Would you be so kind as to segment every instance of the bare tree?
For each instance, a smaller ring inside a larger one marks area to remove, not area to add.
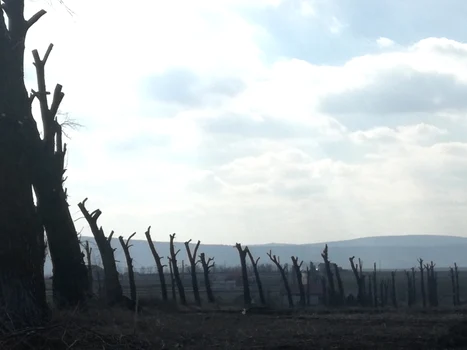
[[[328,302],[333,306],[336,302],[336,297],[334,281],[331,266],[328,255],[328,245],[326,244],[324,249],[321,255],[324,261],[325,265],[326,273],[328,281],[328,291],[329,295],[328,298]]]
[[[43,271],[45,251],[44,235],[39,216],[34,205],[33,195],[31,186],[35,180],[37,147],[39,143],[39,135],[33,118],[27,93],[24,83],[24,43],[28,29],[46,12],[42,10],[28,20],[24,20],[24,0],[4,0],[0,7],[0,199],[0,238],[2,242],[0,250],[0,305],[2,311],[0,319],[3,326],[15,328],[40,324],[45,320],[48,312]],[[9,25],[7,29],[4,16],[5,12],[8,17]]]
[[[189,245],[191,241],[191,238],[189,241],[185,242],[185,246],[190,264],[190,274],[191,272],[193,290],[195,301],[198,306],[201,306],[201,300],[199,292],[198,283],[197,277],[196,266],[199,261],[196,261],[197,253],[198,250],[201,243],[199,239],[194,249],[193,254],[192,253]]]
[[[131,300],[136,303],[137,300],[136,287],[134,275],[133,260],[131,257],[129,250],[132,245],[129,244],[131,239],[137,233],[135,232],[131,235],[130,235],[126,241],[124,241],[123,236],[119,236],[119,240],[123,250],[126,259],[128,271],[128,276],[130,288],[130,292]]]
[[[85,206],[87,198],[78,204],[78,206],[90,227],[101,255],[105,276],[105,289],[108,303],[112,305],[121,301],[123,296],[122,290],[118,275],[114,254],[115,249],[111,247],[111,240],[114,233],[113,230],[108,237],[105,236],[102,227],[98,228],[97,221],[102,213],[99,209],[89,213]]]
[[[169,268],[171,280],[171,284],[172,300],[175,301],[176,301],[177,297],[176,296],[176,291],[175,280],[173,270],[173,265],[172,260],[169,255],[169,257],[167,257],[169,264]]]
[[[211,269],[215,266],[215,263],[213,262],[213,258],[209,258],[206,262],[205,254],[201,252],[200,256],[200,260],[203,268],[204,275],[204,279],[206,291],[209,303],[214,303],[215,301],[211,286],[209,274]]]
[[[292,308],[294,305],[291,290],[286,276],[284,267],[282,266],[280,262],[280,258],[275,255],[272,255],[272,251],[270,250],[267,254],[270,259],[275,265],[279,271],[283,281],[284,287],[286,291],[288,300],[289,307]]]
[[[233,247],[238,250],[239,255],[241,264],[242,278],[243,289],[244,299],[244,305],[248,307],[251,303],[251,297],[249,285],[247,268],[246,263],[247,247],[243,249],[240,243],[235,243],[237,244]]]
[[[151,226],[150,225],[145,233],[146,238],[154,259],[155,261],[158,272],[161,288],[162,299],[166,301],[168,300],[167,289],[164,272],[164,268],[166,265],[161,264],[161,259],[162,259],[159,255],[156,250],[150,234],[150,232]]]
[[[366,302],[365,291],[365,277],[362,272],[362,264],[360,258],[359,260],[359,264],[355,264],[354,261],[355,257],[354,256],[349,258],[350,264],[356,280],[358,289],[358,294],[357,298],[360,305],[364,306]]]
[[[92,297],[93,293],[93,271],[91,261],[92,247],[90,247],[88,239],[85,243],[84,247],[86,255],[87,260],[88,276],[89,282],[88,284],[89,288],[89,292]]]
[[[259,259],[260,261],[260,257],[259,257],[255,260],[252,255],[250,249],[246,246],[247,253],[249,257],[251,264],[252,264],[253,272],[254,273],[260,299],[260,301],[262,305],[266,305],[266,300],[264,294],[263,288],[259,272],[257,266]]]
[[[298,262],[298,257],[291,256],[293,257],[291,257],[297,281],[299,289],[300,297],[300,306],[305,307],[306,305],[306,297],[302,277],[301,267],[304,261]]]
[[[170,248],[171,262],[173,273],[174,278],[179,292],[180,300],[180,301],[182,305],[187,305],[184,287],[181,279],[177,263],[177,261],[176,257],[180,251],[180,249],[178,249],[175,253],[175,248],[174,243],[175,233],[174,233],[170,235]]]

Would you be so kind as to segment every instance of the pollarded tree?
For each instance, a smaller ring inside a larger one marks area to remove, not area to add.
[[[34,151],[39,137],[36,125],[32,116],[29,100],[24,83],[23,59],[24,51],[24,41],[28,30],[45,12],[40,12],[27,21],[23,17],[24,1],[16,0],[7,0],[2,3],[0,9],[0,199],[0,239],[2,243],[0,249],[0,321],[4,327],[10,326],[15,328],[43,323],[47,314],[47,308],[43,270],[45,253],[44,234],[38,214],[34,205],[32,189],[36,161]],[[5,21],[5,12],[8,17],[8,28]]]
[[[8,170],[15,176],[4,178],[11,183],[20,181],[29,182],[28,187],[33,186],[37,200],[37,210],[47,234],[50,253],[54,269],[53,285],[54,289],[54,299],[58,306],[77,305],[85,300],[88,284],[87,272],[80,246],[63,187],[64,161],[67,146],[62,144],[62,131],[56,117],[59,105],[64,96],[60,85],[56,85],[52,103],[49,109],[44,73],[45,64],[53,46],[50,46],[42,60],[36,50],[33,51],[38,83],[38,91],[34,91],[28,96],[24,82],[24,60],[25,40],[28,29],[47,12],[41,10],[28,21],[24,19],[24,0],[4,0],[2,4],[0,31],[0,64],[3,71],[0,75],[1,82],[0,93],[0,115],[2,119],[2,131],[10,134],[15,139],[6,140],[2,147],[9,152],[15,148],[9,157],[19,157],[21,169],[17,166]],[[31,110],[31,105],[35,97],[39,100],[43,127],[43,138],[41,138]],[[1,159],[0,166],[6,177],[9,159]],[[8,29],[5,23],[3,13],[8,15]],[[37,249],[41,249],[42,243],[37,244],[37,239],[42,240],[42,238],[35,238]],[[28,219],[34,219],[28,214]],[[4,186],[10,186],[8,182]],[[7,197],[2,195],[2,199]]]

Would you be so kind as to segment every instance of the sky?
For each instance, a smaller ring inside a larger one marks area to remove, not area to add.
[[[26,82],[29,89],[36,86],[31,50],[38,49],[42,56],[51,41],[55,45],[45,70],[49,91],[60,82],[66,95],[60,110],[84,127],[68,131],[67,182],[70,210],[82,235],[92,235],[76,204],[88,196],[88,210],[99,208],[104,212],[99,221],[105,231],[126,237],[136,231],[136,238],[144,238],[144,231],[151,224],[154,240],[168,240],[168,235],[176,231],[178,240],[199,239],[205,243],[306,243],[395,234],[437,234],[467,236],[467,26],[467,2],[463,0],[353,0],[170,0],[111,0],[65,0],[73,15],[55,0],[31,0],[25,5],[28,16],[43,7],[49,12],[29,32],[26,44]]]

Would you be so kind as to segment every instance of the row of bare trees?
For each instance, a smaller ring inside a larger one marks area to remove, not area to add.
[[[318,277],[313,263],[303,271],[303,261],[292,255],[292,277],[296,282],[299,297],[298,306],[303,307],[309,304],[309,292],[310,284],[320,282],[322,287],[322,303],[328,306],[337,307],[343,306],[398,307],[396,280],[396,271],[392,271],[389,278],[380,278],[379,281],[375,262],[372,272],[364,272],[362,260],[355,264],[355,257],[349,257],[350,266],[357,286],[357,297],[346,295],[339,266],[330,261],[328,245],[326,245],[321,255],[324,263],[324,273]],[[110,243],[113,232],[106,239],[102,229],[97,227],[97,220],[101,213],[100,209],[89,213],[85,207],[86,199],[78,205],[90,226],[100,250],[106,276],[105,285],[109,301],[113,304],[123,298],[122,289],[119,283],[114,256]],[[438,307],[437,276],[434,263],[424,264],[422,259],[419,259],[420,271],[419,296],[417,292],[416,273],[415,268],[405,272],[407,279],[407,305],[410,307],[416,304],[420,295],[423,306]],[[190,240],[184,243],[190,266],[191,281],[195,303],[201,307],[201,299],[198,282],[197,267],[201,263],[204,277],[204,284],[208,301],[213,304],[215,300],[211,286],[210,272],[214,265],[213,258],[206,259],[204,252],[198,255],[200,241],[191,249]],[[253,273],[260,304],[266,307],[267,303],[258,267],[259,257],[255,259],[248,247],[237,243],[234,247],[239,253],[243,290],[244,305],[248,306],[252,304],[250,280],[247,266],[249,261]],[[172,299],[179,297],[182,305],[187,305],[186,295],[177,260],[180,249],[176,250],[174,242],[175,234],[170,234],[170,254],[167,258],[169,263],[172,289]],[[280,274],[289,307],[294,307],[294,299],[288,275],[288,265],[281,263],[280,258],[269,251],[267,255]],[[149,227],[145,233],[148,244],[154,258],[160,280],[162,300],[168,301],[167,284],[165,280],[163,258],[158,254],[151,236]],[[130,241],[135,232],[126,241],[120,236],[119,238],[127,263],[132,305],[136,302],[137,296],[132,259],[130,255]],[[460,305],[458,268],[456,264],[450,269],[454,306]],[[86,250],[89,264],[90,249],[88,244]],[[303,282],[306,276],[306,288]]]
[[[114,253],[116,249],[111,247],[111,240],[114,232],[112,231],[107,238],[102,228],[98,226],[97,221],[102,212],[98,209],[90,213],[85,207],[87,198],[78,205],[92,232],[101,256],[105,275],[104,286],[107,300],[110,305],[114,305],[119,303],[123,303],[132,307],[136,307],[137,297],[137,292],[134,274],[133,262],[130,252],[131,245],[130,240],[137,233],[134,233],[125,240],[122,236],[118,237],[126,259],[130,289],[130,300],[124,297],[117,270]],[[210,279],[210,272],[214,266],[213,258],[206,259],[205,253],[197,254],[201,243],[199,240],[192,251],[190,246],[191,240],[185,242],[185,247],[189,260],[193,291],[196,304],[201,306],[201,299],[198,285],[197,266],[200,263],[203,269],[205,287],[208,301],[213,304],[215,300],[212,290]],[[176,233],[170,235],[170,254],[167,258],[170,270],[170,274],[172,281],[172,297],[176,300],[175,286],[177,289],[181,305],[186,305],[187,303],[185,290],[178,266],[177,257],[181,249],[175,250],[174,238]],[[167,302],[168,298],[167,284],[165,280],[164,267],[167,266],[161,262],[163,258],[159,255],[152,239],[149,226],[145,234],[146,238],[157,268],[160,281],[161,291],[161,299]],[[91,253],[88,242],[85,247],[88,257]]]

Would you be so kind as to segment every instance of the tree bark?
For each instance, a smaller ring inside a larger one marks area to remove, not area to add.
[[[63,188],[64,178],[64,159],[66,152],[66,146],[62,141],[62,130],[56,119],[59,106],[64,96],[61,85],[57,84],[53,96],[51,107],[48,106],[45,78],[45,65],[53,47],[52,43],[48,48],[44,58],[40,58],[37,50],[33,50],[34,64],[36,68],[38,91],[31,94],[31,103],[35,96],[39,100],[43,127],[43,138],[40,142],[40,153],[34,185],[39,210],[47,235],[53,268],[53,290],[55,304],[59,307],[75,306],[85,301],[89,282],[87,271],[76,230],[69,209],[66,193]]]
[[[237,243],[236,243],[235,247],[238,251],[240,257],[242,276],[243,291],[244,297],[244,303],[245,307],[250,306],[251,302],[251,297],[249,285],[247,268],[246,263],[247,248],[242,249],[241,244]]]
[[[199,239],[194,249],[193,254],[191,252],[189,244],[190,244],[191,240],[191,238],[189,241],[185,242],[185,246],[190,264],[190,269],[192,280],[192,284],[195,301],[198,306],[201,306],[201,300],[198,285],[197,274],[196,269],[197,263],[200,261],[196,261],[197,253],[200,243]]]
[[[206,291],[209,303],[214,303],[215,301],[214,295],[211,286],[210,279],[209,275],[210,271],[214,266],[213,258],[209,258],[206,262],[205,254],[201,252],[200,256],[200,260],[203,268],[204,275],[204,279]]]
[[[299,264],[298,261],[298,257],[296,257],[292,256],[291,258],[293,263],[293,267],[295,272],[297,283],[299,288],[300,298],[300,306],[305,307],[306,305],[306,299],[305,290],[303,285],[301,267],[303,263],[303,261],[302,260]]]
[[[270,250],[267,254],[272,262],[275,264],[279,271],[282,278],[287,295],[289,307],[293,308],[294,305],[291,291],[286,274],[284,268],[281,264],[279,258],[275,255],[271,255],[273,254]]]
[[[328,280],[328,288],[329,296],[328,300],[330,305],[334,306],[336,302],[335,292],[335,288],[332,270],[331,269],[331,264],[328,257],[328,248],[327,243],[321,255],[324,261],[325,265],[326,273]]]
[[[420,287],[422,299],[422,304],[424,308],[425,308],[427,304],[426,299],[425,280],[424,276],[424,272],[423,259],[421,258],[418,259],[419,264],[420,276]]]
[[[249,258],[253,268],[253,273],[254,273],[260,299],[261,304],[264,306],[266,305],[266,300],[264,294],[262,283],[259,272],[257,266],[260,257],[259,257],[255,260],[252,255],[248,247],[246,247]]]
[[[61,131],[58,127],[55,118],[58,107],[63,95],[58,88],[51,109],[46,108],[47,100],[45,88],[44,67],[46,59],[42,61],[38,58],[37,50],[33,51],[36,67],[38,71],[39,91],[32,94],[29,99],[24,83],[24,60],[25,40],[28,29],[46,13],[43,9],[26,21],[24,17],[24,0],[4,0],[3,8],[9,18],[9,27],[6,31],[2,10],[1,38],[10,45],[3,46],[2,55],[6,59],[4,67],[8,67],[9,76],[2,80],[10,92],[9,102],[20,113],[15,116],[22,124],[28,150],[31,179],[36,193],[38,211],[48,236],[49,248],[54,267],[54,298],[58,305],[69,304],[75,305],[84,301],[87,290],[87,273],[74,226],[69,212],[65,194],[62,187],[64,149],[58,145],[55,151],[55,135],[61,141]],[[31,104],[34,97],[38,97],[41,102],[41,111],[44,128],[44,140],[41,140],[36,123],[31,112]],[[13,115],[17,112],[5,110],[5,115]]]
[[[0,302],[2,326],[15,328],[41,324],[46,318],[48,313],[43,272],[45,253],[44,233],[34,204],[32,190],[34,155],[34,141],[29,137],[36,126],[33,119],[24,82],[23,64],[24,42],[27,30],[34,22],[30,21],[26,22],[23,16],[24,1],[4,1],[4,9],[0,9],[0,199],[0,239],[2,243],[0,249]],[[5,27],[4,10],[9,16],[9,30]]]
[[[187,304],[186,299],[184,287],[181,279],[177,263],[176,255],[180,252],[180,248],[176,253],[175,251],[174,243],[175,233],[170,235],[170,247],[171,261],[174,279],[178,289],[180,298],[180,302],[183,306]]]
[[[128,276],[130,288],[130,295],[131,299],[135,304],[137,300],[137,294],[135,281],[134,274],[134,270],[132,261],[133,261],[130,254],[129,249],[131,246],[129,243],[131,239],[136,233],[135,231],[127,240],[126,243],[121,235],[120,237],[119,235],[119,240],[123,250],[126,259],[128,270]]]
[[[176,292],[175,280],[173,272],[173,268],[172,259],[169,257],[168,256],[169,268],[171,281],[171,285],[172,299],[175,303],[177,299]]]
[[[92,249],[89,244],[89,241],[86,241],[84,248],[85,248],[87,262],[88,274],[88,290],[91,297],[94,293],[93,284],[93,275],[92,264],[91,259]]]
[[[167,289],[164,272],[164,266],[166,266],[161,263],[161,258],[157,252],[151,237],[150,232],[151,227],[149,226],[146,232],[145,233],[146,238],[154,259],[157,267],[161,288],[162,300],[167,302],[168,298]]]
[[[85,206],[87,198],[80,203],[78,205],[90,227],[102,258],[102,263],[104,268],[105,278],[105,288],[107,301],[111,306],[122,301],[123,295],[121,285],[118,276],[114,255],[115,249],[112,248],[110,243],[114,232],[111,232],[107,239],[102,228],[97,226],[97,221],[102,212],[98,209],[91,213],[89,213]]]

